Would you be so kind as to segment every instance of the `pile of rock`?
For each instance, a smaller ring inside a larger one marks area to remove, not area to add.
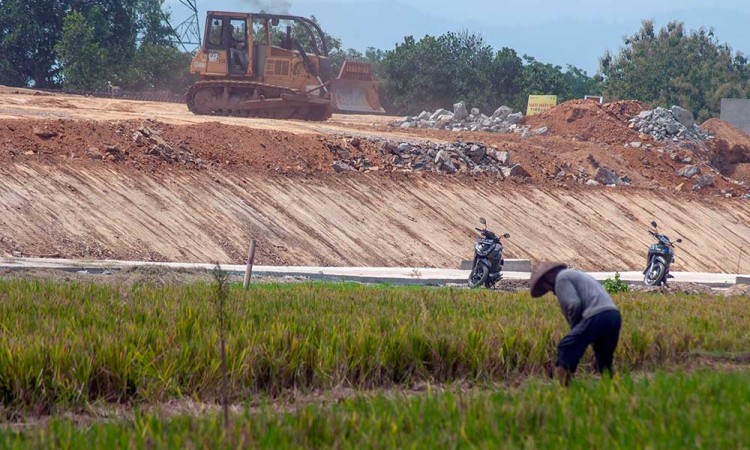
[[[509,152],[498,150],[480,143],[458,142],[447,144],[384,141],[379,145],[384,167],[380,167],[364,156],[351,157],[349,151],[338,145],[328,145],[336,159],[332,167],[336,172],[357,171],[364,172],[384,169],[399,172],[429,172],[449,174],[486,174],[502,178],[510,177],[523,179],[531,176],[520,164],[512,164]]]
[[[152,156],[157,157],[168,163],[176,163],[184,165],[192,165],[198,168],[203,168],[203,162],[200,158],[196,158],[183,144],[180,149],[175,149],[162,138],[159,131],[149,127],[144,126],[133,132],[132,138],[135,145],[146,149],[146,154]]]
[[[670,139],[677,141],[681,141],[685,140],[699,142],[709,139],[711,135],[703,130],[697,125],[691,112],[678,106],[674,106],[670,109],[666,109],[658,106],[656,109],[643,111],[636,116],[630,119],[630,127],[659,141]]]
[[[677,175],[693,181],[692,188],[689,188],[684,182],[675,187],[675,190],[680,191],[686,191],[690,189],[696,191],[708,187],[714,186],[714,178],[712,175],[703,173],[700,167],[696,165],[687,165],[677,171]]]
[[[414,117],[404,117],[391,123],[392,127],[407,128],[418,128],[441,129],[455,131],[483,131],[503,133],[521,133],[528,132],[528,127],[519,124],[525,119],[521,112],[514,113],[511,108],[504,106],[499,107],[491,116],[484,115],[477,107],[467,111],[466,103],[462,101],[453,105],[453,112],[441,108],[433,112],[425,111]]]
[[[592,177],[582,166],[575,170],[569,163],[557,168],[556,174],[547,172],[547,175],[557,181],[564,182],[574,182],[591,186],[597,186],[602,185],[610,187],[623,186],[627,186],[632,183],[632,179],[627,175],[619,175],[616,171],[600,165],[594,161],[592,156],[589,156],[589,160],[595,162],[596,170]]]

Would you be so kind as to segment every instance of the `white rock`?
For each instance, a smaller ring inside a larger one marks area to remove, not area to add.
[[[493,113],[492,118],[494,119],[498,119],[503,120],[509,115],[513,112],[512,109],[506,106],[501,106]]]
[[[453,105],[453,116],[455,120],[459,121],[463,120],[468,117],[468,112],[466,107],[465,102],[461,101]]]
[[[437,121],[439,117],[448,113],[450,113],[450,111],[443,109],[438,109],[430,116],[429,120],[433,121]]]
[[[431,115],[431,113],[426,111],[421,112],[416,118],[416,120],[418,120],[422,121],[422,120],[426,121],[430,119]]]
[[[523,113],[519,112],[517,113],[509,114],[506,118],[505,120],[510,123],[512,124],[516,124],[520,123],[523,119],[524,118]]]

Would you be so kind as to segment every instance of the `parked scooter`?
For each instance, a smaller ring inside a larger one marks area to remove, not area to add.
[[[647,266],[643,273],[644,275],[644,284],[648,286],[654,286],[667,285],[667,278],[674,278],[669,273],[671,264],[674,259],[674,245],[666,235],[658,233],[657,223],[653,220],[650,225],[655,229],[648,232],[657,239],[657,242],[649,247]],[[677,239],[674,243],[681,243],[683,239]]]
[[[468,281],[469,287],[474,288],[483,285],[488,288],[492,288],[496,283],[502,279],[502,267],[504,263],[503,254],[503,246],[499,237],[491,231],[487,230],[485,218],[480,218],[480,223],[484,225],[484,229],[475,228],[481,235],[476,239],[474,249],[475,253],[471,270]],[[505,233],[502,237],[508,239],[511,234]]]

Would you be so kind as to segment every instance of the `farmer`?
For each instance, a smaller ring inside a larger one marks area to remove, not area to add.
[[[559,380],[564,386],[568,385],[586,348],[592,343],[597,363],[597,368],[600,374],[607,371],[611,376],[613,357],[618,341],[621,324],[621,317],[618,309],[601,284],[588,274],[570,269],[564,263],[541,263],[536,266],[531,274],[530,291],[532,298],[541,297],[551,290],[558,299],[563,314],[571,328],[569,333],[559,342],[557,356],[555,364]]]

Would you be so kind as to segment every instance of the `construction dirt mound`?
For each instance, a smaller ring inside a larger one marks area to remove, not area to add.
[[[629,128],[626,120],[643,110],[643,105],[635,101],[617,102],[603,105],[590,100],[573,100],[563,103],[543,113],[526,119],[526,124],[534,128],[546,127],[549,134],[579,141],[589,141],[610,144],[623,144],[631,142],[644,140],[637,132]]]
[[[0,161],[34,161],[51,164],[64,162],[74,166],[106,163],[117,164],[122,171],[131,168],[153,172],[171,168],[198,170],[207,168],[228,167],[257,171],[319,173],[333,171],[334,153],[329,149],[341,143],[334,138],[253,129],[214,122],[191,125],[174,125],[148,120],[115,121],[111,122],[66,120],[7,120],[0,120]],[[351,147],[351,152],[362,153],[366,148]],[[360,147],[366,147],[367,141]]]
[[[636,100],[621,100],[603,104],[602,107],[607,112],[623,122],[628,122],[632,117],[636,116],[643,111],[650,109],[647,104]]]
[[[734,127],[730,124],[720,119],[710,119],[701,125],[701,127],[711,133],[715,138],[710,141],[709,145],[713,153],[711,157],[713,165],[725,175],[730,177],[738,181],[750,184],[750,136],[742,131]]]
[[[350,176],[359,172],[410,173],[421,176],[447,176],[463,178],[497,178],[506,182],[583,189],[604,185],[670,190],[681,185],[685,196],[724,195],[741,196],[746,193],[741,186],[732,183],[712,167],[707,153],[696,148],[666,148],[656,143],[645,143],[641,146],[574,140],[557,135],[528,137],[494,133],[456,133],[440,130],[421,130],[420,140],[408,144],[400,137],[317,134],[296,134],[291,132],[258,129],[215,122],[175,125],[152,120],[94,121],[60,119],[12,120],[0,120],[0,162],[62,164],[68,167],[107,166],[122,172],[135,171],[158,174],[179,171],[213,170],[217,173],[267,173],[319,175],[348,172],[340,176]],[[600,105],[587,100],[567,103],[537,118],[568,133],[580,126],[598,131],[597,139],[605,137],[605,129],[614,137],[617,126],[626,137],[634,133]],[[714,154],[729,155],[739,152],[739,158],[721,157],[720,161],[731,161],[737,171],[737,161],[744,162],[744,146],[733,143],[740,139],[727,131],[730,141],[718,140],[724,146]],[[697,187],[701,176],[683,177],[679,172],[692,165],[699,168],[698,174],[710,176],[710,180]],[[477,170],[470,158],[481,163],[502,161],[503,167]],[[454,144],[436,143],[424,139],[432,136],[441,141],[453,140]],[[579,117],[566,126],[561,118],[567,115]],[[458,149],[448,156],[447,147]]]

